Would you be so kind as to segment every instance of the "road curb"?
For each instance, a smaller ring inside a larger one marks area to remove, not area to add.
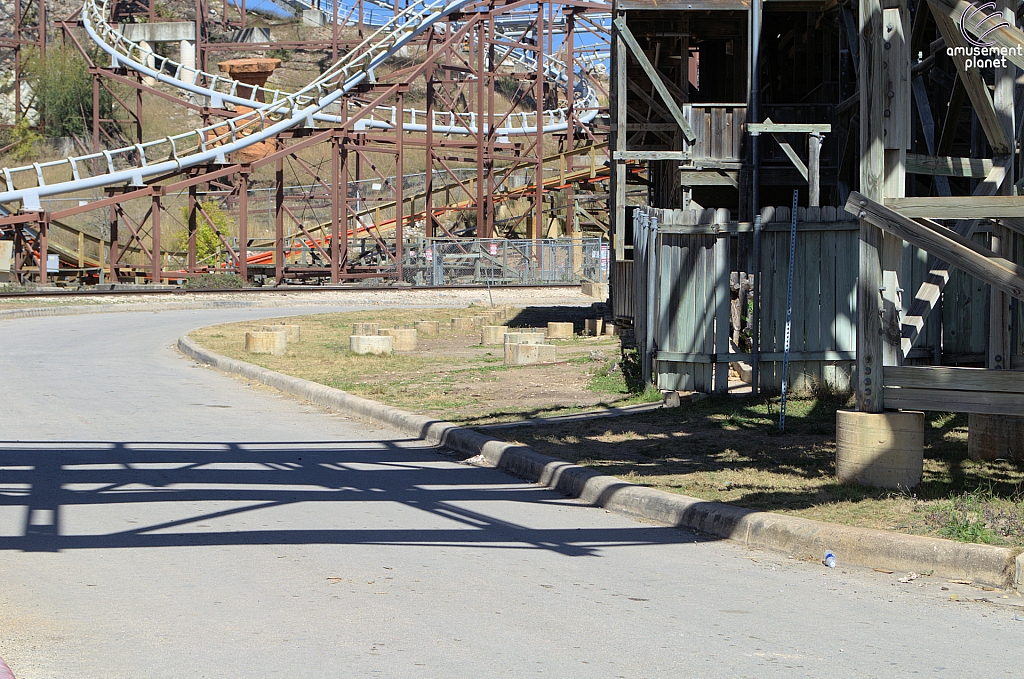
[[[176,302],[154,303],[147,302],[115,304],[87,304],[71,306],[37,307],[22,309],[0,310],[0,320],[39,317],[50,317],[123,312],[150,312],[188,310],[200,310],[244,308],[268,308],[268,306],[257,301],[240,301],[219,300],[203,302]]]
[[[936,577],[969,580],[975,584],[1024,590],[1024,555],[1018,550],[832,524],[813,520],[739,508],[640,486],[535,451],[527,447],[507,443],[448,422],[414,414],[330,387],[283,374],[212,352],[183,335],[176,345],[188,357],[226,373],[239,375],[340,413],[374,421],[420,439],[471,456],[482,456],[489,464],[507,472],[591,504],[635,518],[642,519],[729,539],[747,546],[781,552],[802,559],[820,560],[825,549],[834,551],[841,563],[897,571],[932,572]]]

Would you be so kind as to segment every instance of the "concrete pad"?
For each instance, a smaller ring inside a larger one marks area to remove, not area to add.
[[[127,39],[136,42],[146,41],[152,43],[188,41],[194,42],[196,37],[195,22],[168,22],[115,24],[115,30]]]
[[[911,488],[920,483],[923,473],[924,413],[910,411],[871,413],[839,410],[837,414],[836,455],[836,476],[842,482],[857,482],[884,488]]]
[[[415,329],[422,336],[435,336],[439,335],[440,325],[438,321],[416,321],[414,325]]]
[[[613,336],[617,334],[617,326],[613,323],[605,323],[603,335],[608,336]]]
[[[508,326],[500,325],[486,325],[482,327],[481,340],[481,344],[488,345],[492,345],[503,344],[505,335],[509,330]]]
[[[283,330],[279,331],[261,332],[246,332],[245,337],[245,348],[247,352],[255,354],[268,354],[280,356],[286,354],[287,348],[287,332]]]
[[[380,336],[387,336],[393,338],[393,349],[396,351],[414,351],[417,347],[417,330],[413,329],[397,328],[391,329],[380,329]]]
[[[393,352],[394,346],[394,338],[390,336],[373,335],[369,336],[352,335],[350,338],[350,351],[355,354],[364,355],[368,354],[389,355]]]
[[[547,325],[547,337],[550,339],[571,339],[574,335],[574,325],[570,322],[549,322]]]
[[[301,341],[301,329],[299,325],[295,324],[273,324],[271,325],[263,325],[261,330],[265,332],[272,332],[285,331],[287,334],[287,341],[297,343]]]
[[[599,336],[603,334],[604,326],[604,318],[599,318],[595,319],[585,319],[585,331],[587,336]]]
[[[553,363],[556,359],[556,350],[553,345],[539,344],[506,344],[505,365],[529,365],[547,363]]]
[[[379,323],[367,322],[358,322],[353,324],[352,335],[367,336],[379,335]]]

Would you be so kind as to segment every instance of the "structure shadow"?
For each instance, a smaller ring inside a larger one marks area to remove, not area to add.
[[[692,542],[694,537],[667,528],[639,525],[622,528],[594,528],[570,526],[530,525],[551,522],[534,506],[569,504],[568,499],[540,487],[515,482],[490,469],[461,464],[411,440],[394,442],[336,441],[300,442],[0,442],[0,549],[31,551],[220,545],[316,544],[355,545],[461,546],[549,550],[568,556],[598,556],[602,548]],[[403,525],[384,504],[399,505],[422,512]],[[286,528],[271,528],[265,523],[268,510],[287,517]]]

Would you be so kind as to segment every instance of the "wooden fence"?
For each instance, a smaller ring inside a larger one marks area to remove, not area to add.
[[[668,210],[638,207],[634,212],[634,258],[630,267],[620,270],[614,284],[633,290],[631,311],[646,373],[659,388],[710,392],[725,389],[729,362],[753,360],[753,354],[729,343],[729,335],[738,329],[730,326],[730,274],[753,272],[749,242],[740,247],[740,240],[752,238],[752,224],[732,222],[727,210]],[[798,209],[793,289],[789,382],[793,391],[809,391],[820,385],[846,391],[853,386],[856,351],[856,284],[858,272],[859,225],[852,215],[832,207]],[[942,309],[932,314],[905,365],[984,365],[988,286],[955,269],[943,295]],[[789,269],[790,207],[768,208],[762,211],[760,311],[760,388],[771,391],[781,388]],[[907,244],[904,249],[904,312],[927,273],[927,253]],[[1024,363],[1024,309],[1014,303],[1014,368]],[[753,332],[749,309],[740,311],[742,330],[749,337]],[[1018,236],[1014,244],[1017,261],[1024,261],[1024,236]],[[987,232],[973,236],[981,244],[987,243]],[[626,304],[616,304],[616,315],[626,311]]]

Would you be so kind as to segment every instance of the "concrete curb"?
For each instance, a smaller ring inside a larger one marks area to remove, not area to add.
[[[0,320],[21,318],[66,316],[105,313],[130,312],[146,312],[240,308],[266,308],[267,305],[254,301],[241,301],[218,300],[203,302],[176,302],[154,303],[149,302],[114,304],[88,304],[69,306],[37,307],[22,309],[14,309],[0,310]]]
[[[747,546],[782,552],[798,558],[820,560],[825,549],[833,550],[842,564],[901,571],[932,572],[938,577],[964,580],[995,587],[1024,589],[1024,555],[1013,549],[965,543],[839,525],[725,505],[640,486],[539,453],[527,447],[506,443],[451,423],[411,413],[329,387],[273,371],[209,351],[185,336],[178,339],[178,347],[184,355],[227,373],[239,375],[332,410],[384,424],[416,438],[472,456],[480,455],[494,467],[594,505],[630,516],[729,539]]]

